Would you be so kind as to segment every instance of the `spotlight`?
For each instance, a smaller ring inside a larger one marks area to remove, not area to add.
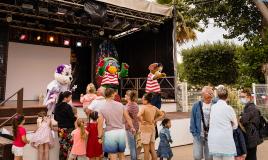
[[[99,33],[100,36],[103,36],[105,34],[104,30],[100,30]]]
[[[64,44],[65,46],[69,46],[70,42],[70,40],[64,40]]]
[[[41,40],[41,36],[37,36],[36,39],[36,40],[40,41]]]
[[[82,42],[77,42],[76,45],[77,47],[81,47],[82,46]]]
[[[20,36],[20,40],[26,40],[27,38],[27,36],[25,34],[21,34]]]
[[[12,22],[13,18],[12,20],[12,15],[7,15],[6,20],[8,23]]]
[[[49,39],[50,42],[54,42],[54,37],[52,36],[50,36]]]

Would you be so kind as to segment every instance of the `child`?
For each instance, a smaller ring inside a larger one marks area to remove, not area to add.
[[[53,146],[52,128],[51,123],[51,119],[45,114],[47,113],[43,111],[38,114],[37,124],[38,128],[34,134],[31,140],[31,145],[36,148],[38,149],[38,160],[48,160],[49,158],[49,148]]]
[[[239,127],[233,131],[233,135],[236,147],[237,153],[237,157],[236,155],[235,160],[245,160],[246,155],[247,153],[247,149],[244,136],[242,130],[243,132],[244,128],[241,123],[239,123]]]
[[[86,92],[88,94],[84,95],[82,93],[80,97],[80,101],[83,105],[84,110],[97,96],[96,93],[95,95],[96,89],[93,83],[91,83],[87,85]]]
[[[86,141],[88,133],[85,129],[84,127],[85,125],[83,120],[81,119],[77,119],[76,124],[76,128],[71,134],[73,138],[73,145],[70,153],[69,160],[87,160],[86,153]]]
[[[163,127],[160,132],[159,138],[160,136],[160,141],[157,153],[160,158],[160,160],[163,160],[165,158],[169,160],[173,157],[173,154],[171,149],[170,144],[171,143],[173,142],[171,138],[169,128],[171,128],[171,123],[170,119],[164,119],[161,124]]]
[[[26,130],[23,126],[25,120],[23,115],[16,115],[12,122],[13,134],[14,139],[12,147],[12,152],[14,155],[14,160],[23,160],[23,147],[29,142],[26,137]]]
[[[103,145],[98,142],[98,121],[97,123],[98,116],[98,112],[95,111],[90,114],[89,122],[87,126],[87,130],[89,134],[87,144],[87,157],[94,160],[100,160],[102,156],[103,153],[102,146]]]

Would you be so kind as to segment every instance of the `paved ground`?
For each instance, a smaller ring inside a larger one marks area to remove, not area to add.
[[[192,152],[192,145],[189,145],[185,146],[177,147],[173,148],[173,151],[174,155],[173,160],[193,160],[192,155],[193,155]],[[268,140],[266,140],[263,144],[258,147],[258,160],[267,160],[268,154]]]

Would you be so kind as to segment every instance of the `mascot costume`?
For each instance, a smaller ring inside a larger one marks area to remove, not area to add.
[[[52,115],[54,111],[58,97],[61,92],[64,92],[70,90],[70,85],[73,78],[72,77],[72,72],[71,65],[62,64],[58,66],[54,74],[54,78],[56,78],[48,84],[47,89],[47,93],[46,97],[44,101],[44,105],[46,105],[48,110],[48,115]]]
[[[112,88],[116,90],[118,89],[119,85],[119,79],[128,76],[128,68],[129,68],[128,64],[124,63],[121,64],[121,69],[118,60],[118,56],[117,52],[115,48],[112,44],[107,41],[104,41],[99,47],[97,67],[96,74],[98,86],[102,86],[106,88]],[[118,101],[120,101],[120,98],[117,94],[116,99]]]
[[[166,77],[166,74],[164,73],[162,73],[163,67],[164,66],[160,63],[152,63],[148,68],[150,72],[148,75],[147,79],[146,88],[146,93],[153,93],[154,95],[151,103],[159,109],[161,108],[161,90],[159,82],[157,81],[158,79]]]

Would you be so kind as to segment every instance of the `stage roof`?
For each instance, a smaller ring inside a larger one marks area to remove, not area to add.
[[[122,7],[127,8],[134,10],[138,10],[137,11],[149,13],[162,15],[167,16],[172,16],[172,10],[173,8],[169,6],[157,4],[157,3],[146,1],[148,0],[96,0],[98,1],[114,5]]]

